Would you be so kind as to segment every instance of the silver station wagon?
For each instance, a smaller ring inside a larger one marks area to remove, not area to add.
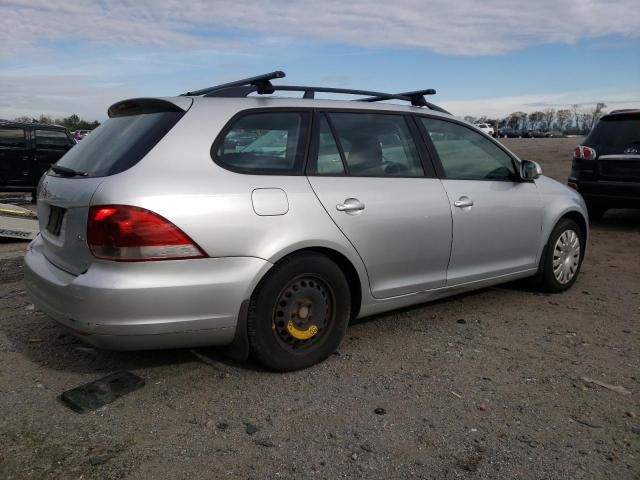
[[[302,369],[322,360],[339,346],[350,320],[528,276],[542,288],[555,293],[568,289],[576,280],[585,250],[589,221],[581,195],[542,175],[536,162],[522,160],[487,135],[424,99],[432,90],[393,94],[342,89],[275,85],[271,80],[285,76],[281,71],[167,98],[141,98],[122,101],[108,108],[109,120],[67,153],[41,180],[37,191],[41,234],[28,246],[25,258],[26,286],[35,306],[90,344],[109,349],[145,349],[224,345],[234,358],[253,357],[272,370]],[[351,95],[347,101],[314,99],[317,92]],[[275,92],[300,92],[287,99]]]

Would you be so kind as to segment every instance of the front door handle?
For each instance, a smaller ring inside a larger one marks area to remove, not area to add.
[[[454,206],[459,208],[472,207],[474,204],[473,199],[472,201],[469,197],[463,196],[461,196],[458,200],[454,201]]]
[[[336,207],[337,210],[343,212],[358,212],[364,210],[365,206],[363,202],[362,204],[358,199],[352,198],[348,198],[341,204],[337,204]]]

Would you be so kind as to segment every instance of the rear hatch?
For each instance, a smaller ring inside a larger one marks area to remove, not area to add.
[[[586,139],[584,145],[593,148],[597,154],[597,158],[595,171],[598,177],[603,180],[635,182],[640,180],[640,112],[634,111],[626,113],[617,113],[604,116],[598,123]]]
[[[74,275],[84,273],[94,259],[86,240],[87,221],[92,196],[105,178],[125,171],[140,161],[179,121],[191,105],[192,99],[183,97],[170,100],[156,99],[133,99],[114,104],[108,111],[109,119],[63,156],[43,177],[38,188],[38,214],[45,255],[49,261],[61,269]]]

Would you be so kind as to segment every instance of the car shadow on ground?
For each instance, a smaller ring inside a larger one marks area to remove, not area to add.
[[[640,209],[609,209],[601,219],[592,219],[590,222],[590,227],[599,230],[606,230],[620,232],[640,232]]]

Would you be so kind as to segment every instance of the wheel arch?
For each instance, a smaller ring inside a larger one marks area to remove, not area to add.
[[[248,358],[250,351],[247,330],[247,317],[250,300],[263,281],[268,276],[275,266],[293,256],[306,253],[319,253],[329,258],[339,267],[345,276],[351,290],[350,320],[357,318],[361,309],[363,297],[363,286],[367,280],[363,278],[354,264],[345,254],[327,246],[306,246],[282,253],[271,259],[273,265],[255,280],[249,296],[240,307],[235,335],[232,343],[223,349],[224,353],[232,359],[244,361]]]

